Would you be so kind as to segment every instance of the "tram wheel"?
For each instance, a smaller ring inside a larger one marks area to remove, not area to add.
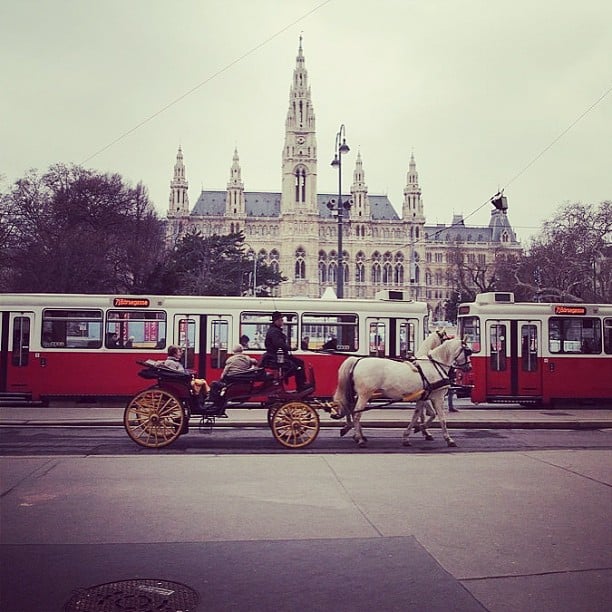
[[[124,426],[131,439],[138,444],[147,448],[161,448],[167,446],[176,440],[182,432],[186,419],[182,404],[174,395],[162,389],[148,389],[134,396],[128,404],[124,413]]]
[[[318,411],[307,403],[297,401],[293,401],[284,404],[277,408],[271,415],[271,428],[274,438],[283,446],[294,449],[306,447],[315,440],[319,432],[320,426]]]

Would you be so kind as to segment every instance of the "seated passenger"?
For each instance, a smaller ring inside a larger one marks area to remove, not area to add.
[[[237,344],[233,350],[233,355],[227,358],[224,369],[221,376],[221,380],[224,380],[226,377],[245,372],[255,367],[257,363],[257,360],[247,355],[243,354],[243,348],[242,344]]]
[[[172,345],[168,347],[168,353],[167,358],[163,361],[156,362],[156,366],[161,366],[180,373],[191,374],[185,368],[181,362],[183,350],[180,346]],[[209,391],[209,385],[205,379],[194,378],[191,382],[191,387],[198,395],[203,391],[205,396]]]
[[[217,410],[217,416],[225,416],[225,412],[224,408],[226,401],[225,395],[228,384],[228,378],[237,374],[247,372],[255,367],[257,363],[255,359],[243,354],[243,348],[242,344],[237,344],[233,350],[234,354],[227,358],[226,362],[219,381],[213,381],[210,386],[209,399],[213,404]]]

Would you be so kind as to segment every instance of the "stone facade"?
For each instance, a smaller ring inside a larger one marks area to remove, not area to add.
[[[338,260],[338,231],[337,204],[331,207],[327,204],[338,199],[338,194],[317,193],[317,148],[314,111],[302,47],[301,37],[286,116],[280,193],[245,191],[238,152],[234,153],[226,191],[202,190],[192,210],[189,206],[188,189],[182,151],[179,147],[172,181],[167,219],[170,241],[197,228],[204,236],[242,230],[249,248],[255,251],[260,259],[280,271],[289,280],[276,289],[276,295],[319,297],[329,288],[336,289]],[[428,301],[434,318],[444,318],[444,303],[450,296],[452,284],[448,279],[448,271],[458,243],[462,245],[464,256],[483,265],[491,262],[500,250],[521,250],[505,210],[492,210],[489,226],[467,227],[460,215],[455,215],[450,225],[427,226],[414,155],[410,156],[400,216],[386,195],[368,194],[361,152],[357,152],[349,194],[341,196],[343,202],[350,202],[350,208],[343,211],[342,227],[343,233],[342,252],[344,294],[345,298],[370,297],[382,289],[403,290],[414,299]]]

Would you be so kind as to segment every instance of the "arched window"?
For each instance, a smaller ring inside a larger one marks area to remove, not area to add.
[[[323,284],[327,283],[328,277],[328,270],[327,255],[324,250],[320,250],[318,257],[318,265],[319,283]]]
[[[355,283],[366,283],[365,272],[365,267],[364,263],[365,259],[365,254],[361,251],[356,254],[355,279]]]
[[[328,270],[328,282],[331,284],[335,284],[337,281],[337,262],[334,260],[329,263]]]
[[[298,166],[295,171],[295,201],[299,203],[304,203],[306,200],[306,168],[303,166]]]
[[[381,271],[381,266],[379,262],[374,262],[371,269],[372,277],[372,284],[380,284],[382,276]]]
[[[399,286],[403,285],[404,279],[404,268],[403,264],[399,263],[395,265],[394,272],[394,281],[395,285]]]
[[[305,253],[304,249],[300,246],[295,253],[295,280],[303,280],[306,278]]]

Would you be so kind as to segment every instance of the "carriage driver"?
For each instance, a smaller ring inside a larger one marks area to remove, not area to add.
[[[290,355],[290,348],[287,342],[286,336],[282,329],[284,316],[281,312],[275,311],[272,315],[272,322],[266,334],[265,341],[265,346],[266,352],[261,360],[264,367],[272,363],[276,363],[278,349],[281,350],[285,357],[285,362],[289,364],[291,368],[286,374],[295,376],[297,391],[302,391],[310,387],[305,382],[304,362],[300,359]]]

